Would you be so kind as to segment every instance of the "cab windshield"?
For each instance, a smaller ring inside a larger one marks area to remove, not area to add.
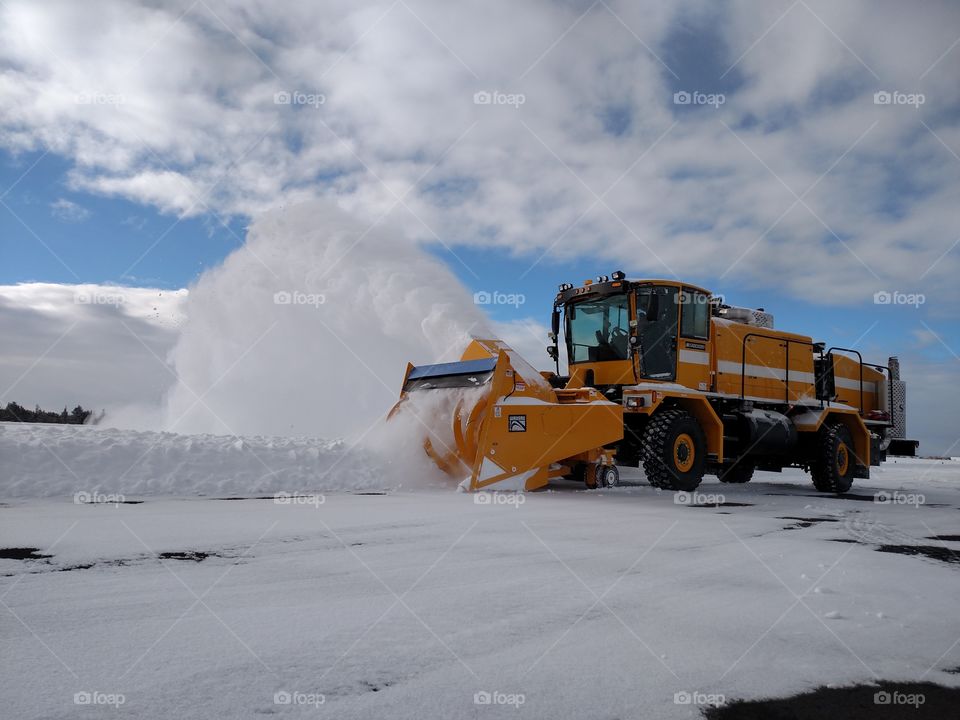
[[[566,331],[570,361],[574,363],[628,359],[629,337],[629,301],[625,293],[598,299],[586,300],[568,305],[566,312]]]

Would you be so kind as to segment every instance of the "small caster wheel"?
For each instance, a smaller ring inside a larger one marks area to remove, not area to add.
[[[597,485],[601,487],[606,487],[610,488],[618,486],[619,482],[619,473],[618,468],[614,465],[605,466],[597,465]]]

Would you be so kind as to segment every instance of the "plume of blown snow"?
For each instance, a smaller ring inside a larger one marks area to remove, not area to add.
[[[308,436],[359,439],[382,426],[382,419],[396,401],[407,363],[456,361],[471,336],[490,332],[468,292],[444,265],[415,244],[380,227],[371,227],[322,200],[273,211],[254,221],[244,245],[228,256],[222,265],[203,274],[190,292],[186,308],[187,320],[170,357],[178,379],[165,400],[163,428],[184,433]]]

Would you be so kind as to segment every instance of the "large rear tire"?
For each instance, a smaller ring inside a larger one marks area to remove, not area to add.
[[[814,486],[819,492],[841,494],[848,492],[854,479],[855,459],[852,438],[848,429],[842,423],[823,427],[818,433],[816,449],[810,470]]]
[[[643,467],[649,483],[655,487],[689,492],[697,488],[702,480],[706,465],[706,442],[705,435],[697,420],[693,416],[681,409],[670,409],[657,412],[651,417],[644,432],[641,452]]]

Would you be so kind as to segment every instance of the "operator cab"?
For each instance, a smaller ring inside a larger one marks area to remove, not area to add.
[[[652,381],[677,382],[678,362],[689,346],[693,354],[705,351],[710,329],[711,295],[706,289],[671,280],[626,280],[622,271],[609,276],[601,276],[578,287],[563,283],[554,303],[552,338],[557,342],[562,324],[570,375],[568,387],[592,386],[603,389],[608,396],[620,386]],[[559,360],[557,346],[550,346],[550,355]],[[693,388],[710,378],[695,378]]]

